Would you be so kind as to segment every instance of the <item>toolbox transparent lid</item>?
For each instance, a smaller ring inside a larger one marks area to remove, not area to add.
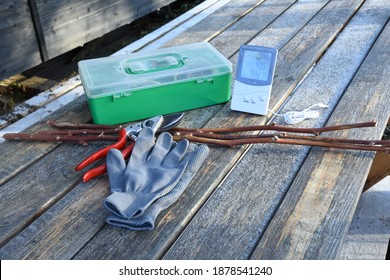
[[[230,62],[226,58],[207,42],[191,44],[145,52],[134,53],[80,61],[78,65],[80,74],[86,93],[89,98],[96,98],[120,92],[127,92],[178,83],[201,78],[218,76],[230,73],[232,72],[232,67]]]

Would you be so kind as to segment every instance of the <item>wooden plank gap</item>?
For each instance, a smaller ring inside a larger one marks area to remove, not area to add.
[[[28,0],[28,4],[30,9],[32,19],[38,42],[41,58],[44,62],[48,60],[49,59],[48,54],[47,48],[44,35],[43,30],[41,23],[38,9],[35,0]]]
[[[314,63],[313,66],[315,66],[320,59],[324,56],[327,51],[332,45],[338,37],[339,35],[346,27],[352,19],[358,12],[361,8],[365,1],[361,1],[359,5],[351,15],[349,16],[341,27],[337,35],[330,39],[330,40],[329,44],[327,48],[317,59]],[[327,5],[330,4],[329,1]],[[323,10],[325,7],[324,5]],[[375,44],[375,43],[376,42],[372,43]]]
[[[214,38],[218,36],[218,35],[222,33],[240,20],[256,8],[260,5],[264,3],[265,0],[261,0],[243,13],[233,21],[231,22],[222,29],[216,32],[206,39],[205,40],[206,42],[210,41]]]

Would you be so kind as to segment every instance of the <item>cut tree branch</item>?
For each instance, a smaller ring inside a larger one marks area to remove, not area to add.
[[[350,129],[354,128],[375,127],[377,123],[375,121],[367,122],[351,124],[346,124],[317,128],[302,128],[283,126],[274,124],[266,125],[222,128],[203,128],[199,129],[187,128],[172,128],[170,131],[173,136],[174,140],[187,139],[194,142],[231,147],[239,145],[269,143],[330,147],[343,149],[347,149],[390,152],[390,140],[366,140],[324,137],[319,136],[321,133],[326,132]],[[47,121],[49,125],[61,130],[49,131],[39,131],[31,133],[10,133],[3,136],[5,140],[24,140],[39,141],[62,142],[76,142],[84,145],[91,141],[117,141],[118,137],[117,133],[123,126],[102,125],[90,124],[77,124],[65,122]],[[253,134],[257,131],[275,131],[275,133],[269,133]],[[252,132],[252,135],[244,134],[240,134],[240,132]]]

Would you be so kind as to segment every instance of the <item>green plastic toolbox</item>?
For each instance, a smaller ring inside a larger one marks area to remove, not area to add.
[[[148,118],[153,116],[167,114],[227,102],[231,97],[231,87],[232,65],[226,58],[207,42],[203,42],[155,50],[80,61],[78,65],[80,75],[87,98],[90,110],[94,123],[101,124],[118,124]]]

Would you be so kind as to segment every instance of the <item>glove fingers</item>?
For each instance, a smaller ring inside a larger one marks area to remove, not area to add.
[[[175,185],[168,192],[164,193],[157,199],[152,203],[152,206],[156,207],[157,211],[161,211],[165,209],[174,203],[180,196],[186,188],[194,176],[198,171],[204,162],[208,155],[209,151],[207,145],[202,145],[198,146],[194,144],[190,144],[189,149],[193,149],[183,161],[187,164],[185,167],[181,176]]]
[[[187,140],[178,143],[176,147],[177,147],[180,152],[173,155],[177,158],[173,161],[168,164],[174,164],[171,166],[167,166],[167,163],[164,162],[164,167],[171,170],[175,169],[177,172],[175,179],[175,181],[172,180],[169,188],[165,188],[161,193],[160,191],[160,197],[165,196],[169,193],[174,189],[177,189],[177,185],[186,185],[180,188],[185,188],[194,175],[198,170],[206,158],[208,154],[208,148],[206,145],[202,145],[198,146],[194,144],[190,144]],[[179,159],[179,154],[180,156],[180,162]],[[183,148],[186,147],[186,149]]]
[[[176,144],[176,145],[169,153],[164,160],[163,165],[167,167],[174,167],[178,165],[182,160],[188,151],[190,146],[188,140],[185,139]]]
[[[165,132],[159,136],[153,149],[148,158],[148,162],[152,164],[161,164],[161,163],[169,152],[171,150],[173,141],[172,142],[172,137],[169,133]]]
[[[143,225],[143,228],[139,227],[138,230],[143,229],[153,229],[157,217],[161,211],[169,207],[177,201],[189,184],[204,162],[208,155],[209,151],[207,145],[202,145],[198,146],[194,144],[190,144],[189,150],[192,150],[189,155],[188,163],[180,179],[170,191],[153,202],[140,216],[136,217],[133,222],[136,221]],[[134,228],[134,222],[133,224],[133,230]]]
[[[107,174],[108,174],[110,187],[112,191],[120,191],[121,189],[121,183],[123,175],[124,172],[126,168],[126,164],[124,159],[123,156],[119,150],[115,149],[111,149],[108,153],[106,158]]]
[[[141,162],[142,162],[146,161],[149,154],[151,150],[155,143],[154,138],[154,132],[152,128],[146,127],[140,131],[140,132],[136,141],[131,157],[130,156],[129,166],[133,165],[137,165]]]
[[[189,155],[189,162],[186,169],[185,173],[191,173],[191,178],[199,169],[207,157],[209,152],[209,149],[207,145],[198,145]]]

